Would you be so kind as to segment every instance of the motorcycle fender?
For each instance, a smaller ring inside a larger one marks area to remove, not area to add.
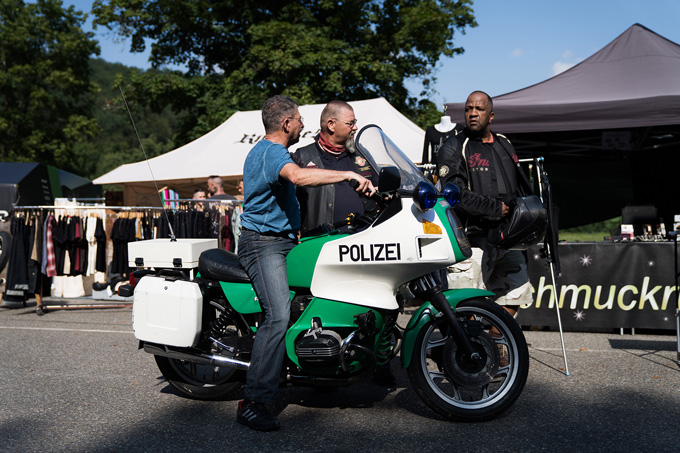
[[[403,334],[401,353],[400,352],[402,368],[407,368],[410,364],[414,351],[414,346],[417,338],[420,332],[432,318],[438,314],[438,310],[432,306],[431,302],[425,301],[420,307],[412,316]],[[469,288],[462,289],[453,289],[442,292],[454,310],[460,302],[471,299],[477,298],[494,296],[494,293],[485,290]]]

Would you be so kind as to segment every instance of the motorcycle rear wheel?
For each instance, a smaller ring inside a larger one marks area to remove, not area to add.
[[[425,404],[437,413],[451,420],[465,422],[474,422],[492,419],[507,410],[519,397],[527,380],[529,364],[528,348],[523,333],[515,321],[503,308],[491,301],[483,299],[464,301],[458,305],[455,312],[459,320],[474,320],[482,323],[484,332],[472,338],[473,345],[483,358],[479,364],[466,361],[449,335],[445,326],[440,330],[439,320],[430,321],[421,331],[416,339],[413,358],[408,368],[408,375],[415,391]],[[501,363],[501,352],[504,348],[507,352],[507,363]],[[494,332],[490,335],[492,327]]]
[[[187,397],[200,400],[221,400],[230,398],[237,394],[244,386],[246,371],[233,368],[200,364],[156,355],[154,357],[161,373],[171,386]],[[219,340],[226,342],[231,338],[247,335],[247,326],[239,326],[239,322],[233,319],[228,319],[228,323],[224,323],[224,328]],[[222,303],[213,302],[211,304],[215,309],[214,320],[225,310]]]

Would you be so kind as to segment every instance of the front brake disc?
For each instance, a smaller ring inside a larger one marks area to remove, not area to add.
[[[475,361],[465,357],[465,354],[459,349],[458,345],[453,339],[449,338],[444,347],[443,356],[443,366],[446,373],[449,378],[458,385],[479,387],[488,384],[498,371],[500,359],[498,347],[490,335],[486,332],[482,332],[477,336],[471,337],[470,341],[474,349],[481,356],[481,360]]]

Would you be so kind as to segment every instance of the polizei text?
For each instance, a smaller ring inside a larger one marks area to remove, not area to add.
[[[339,245],[339,258],[340,262],[344,262],[348,257],[352,262],[391,261],[399,261],[401,258],[400,247],[400,243],[388,243],[386,244],[369,244]]]

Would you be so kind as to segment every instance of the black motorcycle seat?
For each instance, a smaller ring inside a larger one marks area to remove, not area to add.
[[[199,257],[198,271],[201,277],[219,281],[245,283],[250,282],[247,274],[240,264],[237,255],[232,252],[225,250],[216,248],[203,251]]]

